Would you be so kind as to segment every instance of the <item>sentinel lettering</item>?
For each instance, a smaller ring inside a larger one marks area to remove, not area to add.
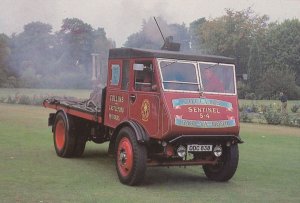
[[[188,107],[188,112],[193,113],[191,112],[200,113],[207,113],[220,114],[219,109],[217,108],[201,107],[203,108],[199,107]]]

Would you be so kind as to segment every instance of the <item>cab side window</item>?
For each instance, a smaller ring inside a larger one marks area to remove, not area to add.
[[[112,64],[111,69],[111,74],[110,85],[114,86],[118,86],[120,81],[120,73],[121,75],[120,65],[118,64]]]
[[[128,90],[129,80],[129,71],[130,65],[129,60],[123,60],[122,74],[122,78],[121,89],[124,90]]]
[[[134,65],[134,79],[135,79],[134,83],[134,87],[136,91],[143,91],[147,92],[152,91],[156,91],[155,84],[154,76],[153,71],[153,66],[151,61],[145,61],[143,62],[136,62]]]

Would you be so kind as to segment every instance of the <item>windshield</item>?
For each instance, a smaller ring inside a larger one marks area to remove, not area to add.
[[[196,64],[183,62],[171,61],[161,61],[160,64],[163,81],[163,85],[164,89],[175,90],[197,91],[199,91],[199,83],[197,77],[197,73]]]
[[[163,86],[164,90],[171,91],[188,91],[197,92],[201,91],[215,93],[220,93],[235,94],[235,86],[234,65],[229,64],[225,64],[213,63],[185,61],[167,60],[160,60],[159,63],[160,67]]]
[[[226,93],[231,93],[231,94],[235,93],[234,76],[234,72],[233,65],[221,64],[201,63],[199,63],[201,79],[202,79],[203,90],[207,92]]]

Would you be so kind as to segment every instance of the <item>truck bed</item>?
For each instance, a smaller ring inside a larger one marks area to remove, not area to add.
[[[62,110],[68,114],[75,116],[92,121],[99,123],[102,123],[102,116],[101,105],[99,105],[91,99],[85,100],[80,100],[75,98],[65,97],[51,97],[46,99],[45,99],[43,103],[43,106],[47,108],[51,108],[57,110]]]

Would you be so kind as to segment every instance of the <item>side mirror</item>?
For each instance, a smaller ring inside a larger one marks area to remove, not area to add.
[[[133,66],[133,70],[138,71],[143,71],[144,69],[144,65],[142,64],[134,64]]]
[[[157,89],[157,85],[155,84],[154,86],[153,84],[151,88],[153,92],[154,90],[156,93]]]

